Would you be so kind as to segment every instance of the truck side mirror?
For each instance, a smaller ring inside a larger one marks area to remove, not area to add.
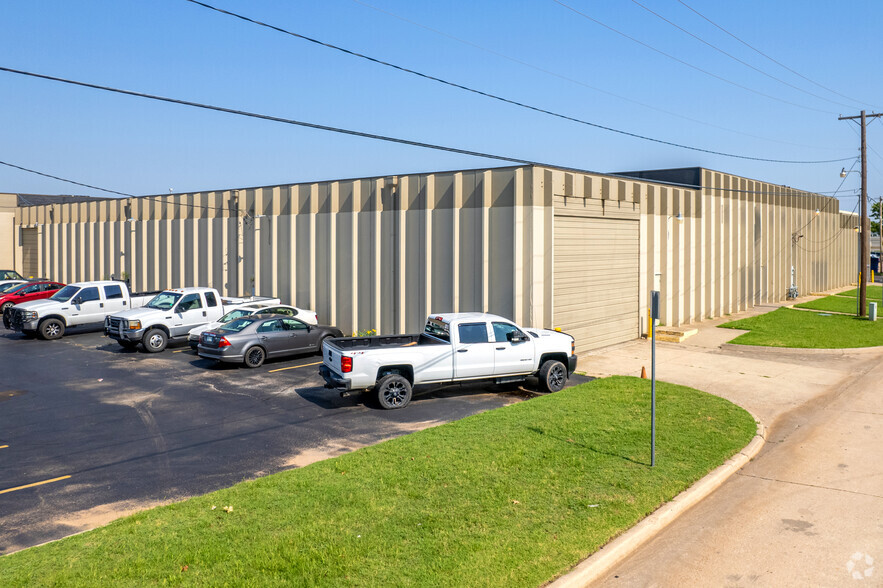
[[[72,300],[72,303],[75,305],[81,305],[83,301],[81,297],[79,295]]]
[[[525,336],[513,331],[508,333],[507,334],[507,340],[512,343],[523,342],[529,339]]]

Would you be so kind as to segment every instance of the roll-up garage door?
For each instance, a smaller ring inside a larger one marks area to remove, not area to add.
[[[629,219],[605,218],[571,215],[557,209],[554,221],[554,299],[553,308],[555,325],[575,337],[577,350],[588,350],[630,340],[639,337],[639,221]]]
[[[39,270],[38,247],[38,229],[34,228],[23,228],[21,231],[22,257],[22,274],[26,277],[38,277]]]

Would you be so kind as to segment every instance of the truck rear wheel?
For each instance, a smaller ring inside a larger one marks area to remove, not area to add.
[[[60,319],[45,319],[39,326],[38,331],[41,337],[46,340],[52,340],[60,338],[64,335],[65,329],[65,325]]]
[[[543,363],[538,373],[539,385],[542,392],[557,392],[564,388],[567,378],[567,369],[562,362],[550,359]]]
[[[163,351],[166,347],[168,342],[168,338],[165,332],[160,329],[151,329],[143,336],[142,343],[146,351],[152,353],[157,353]]]
[[[375,388],[380,406],[385,409],[396,409],[403,408],[408,405],[412,397],[412,385],[404,376],[394,373],[384,375],[377,383]]]

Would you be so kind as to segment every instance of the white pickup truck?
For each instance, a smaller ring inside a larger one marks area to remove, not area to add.
[[[190,330],[194,328],[217,320],[230,310],[230,306],[251,301],[271,301],[279,304],[279,299],[259,297],[245,298],[222,298],[217,289],[202,287],[189,287],[162,291],[141,307],[107,316],[104,326],[105,335],[115,340],[125,348],[134,348],[140,343],[147,352],[155,353],[163,351],[170,341],[187,339]]]
[[[157,292],[131,293],[126,283],[117,281],[93,281],[76,283],[65,286],[48,299],[25,302],[12,308],[9,320],[11,328],[28,336],[38,335],[46,340],[57,339],[64,335],[66,328],[91,324],[100,325],[108,315],[129,309],[140,307],[152,298]]]
[[[421,384],[446,383],[473,380],[487,380],[500,383],[521,381],[532,375],[537,375],[542,390],[550,392],[561,390],[576,367],[574,337],[557,331],[519,327],[505,318],[485,313],[452,313],[429,316],[423,334],[341,338],[325,341],[320,375],[326,380],[326,387],[341,390],[342,396],[357,391],[373,390],[381,406],[386,409],[402,408],[411,401],[413,386]]]

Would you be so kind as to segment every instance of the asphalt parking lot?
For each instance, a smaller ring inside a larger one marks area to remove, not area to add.
[[[386,439],[532,397],[523,389],[496,390],[491,386],[454,386],[424,390],[403,410],[384,411],[357,397],[340,398],[336,392],[325,389],[318,374],[319,356],[309,355],[269,362],[258,369],[221,365],[200,358],[184,344],[155,355],[124,349],[98,331],[73,330],[57,342],[28,338],[0,329],[0,355],[3,359],[0,397],[0,555],[93,528],[125,514],[233,485],[237,482],[304,465]],[[588,379],[575,376],[568,384]]]

